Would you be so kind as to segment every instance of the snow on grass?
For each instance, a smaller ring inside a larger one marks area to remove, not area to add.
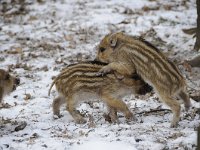
[[[200,123],[199,112],[200,104],[192,100],[193,107],[189,112],[185,112],[182,105],[181,119],[178,128],[169,128],[172,115],[171,111],[159,111],[161,109],[169,109],[166,105],[157,100],[157,95],[142,97],[127,96],[124,100],[130,108],[136,115],[137,121],[133,122],[126,122],[124,117],[120,112],[119,117],[119,124],[111,124],[105,121],[103,115],[106,111],[105,105],[100,101],[97,100],[93,105],[85,104],[80,105],[79,110],[86,115],[87,123],[83,125],[75,124],[73,119],[63,106],[61,109],[62,118],[54,119],[52,111],[52,101],[57,94],[53,88],[50,98],[48,95],[48,90],[54,76],[58,74],[61,69],[67,65],[77,61],[77,57],[81,52],[84,60],[94,60],[96,53],[95,47],[106,34],[112,31],[123,31],[129,34],[136,35],[143,35],[148,40],[165,52],[169,53],[171,59],[180,61],[194,57],[197,53],[191,50],[194,44],[194,39],[180,31],[184,28],[188,28],[196,25],[196,10],[195,0],[191,0],[184,3],[182,0],[175,1],[171,0],[169,1],[127,0],[111,1],[86,0],[82,1],[76,0],[64,0],[60,1],[49,1],[42,4],[35,2],[26,6],[27,12],[23,15],[9,15],[13,10],[0,15],[0,67],[6,69],[9,67],[12,72],[20,77],[21,81],[21,85],[12,93],[3,99],[13,107],[0,110],[0,117],[8,121],[0,124],[0,149],[14,149],[18,150],[27,149],[55,149],[66,150],[70,149],[74,150],[107,149],[141,150],[178,149],[195,149],[197,144],[197,137],[196,130]],[[193,69],[193,73],[189,75],[184,69],[179,66],[184,76],[189,76],[196,84],[187,79],[189,86],[198,89],[199,78],[198,68]],[[26,120],[27,126],[22,131],[14,132],[16,125],[14,121],[22,122]],[[152,114],[151,110],[159,110]],[[90,120],[92,115],[93,121]]]
[[[99,150],[108,150],[112,149],[119,150],[123,149],[126,150],[136,150],[136,148],[135,148],[129,144],[128,143],[118,142],[111,142],[113,143],[104,141],[98,141],[98,138],[97,140],[93,140],[85,143],[81,145],[77,145],[73,146],[71,150],[94,150],[92,149]]]

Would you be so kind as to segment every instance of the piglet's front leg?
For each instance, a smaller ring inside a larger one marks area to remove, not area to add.
[[[101,68],[97,74],[98,75],[104,75],[112,72],[116,72],[122,75],[126,76],[130,76],[135,72],[135,68],[130,66],[131,65],[129,65],[125,63],[117,62],[113,62]]]

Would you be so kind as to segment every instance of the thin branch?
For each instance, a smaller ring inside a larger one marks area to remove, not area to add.
[[[148,111],[143,111],[136,114],[148,114],[158,112],[163,112],[168,113],[172,111],[169,109],[156,109]]]

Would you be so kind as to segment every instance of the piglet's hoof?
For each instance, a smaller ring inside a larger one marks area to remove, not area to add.
[[[54,120],[55,119],[58,119],[64,116],[62,115],[58,114],[60,115],[53,115]]]

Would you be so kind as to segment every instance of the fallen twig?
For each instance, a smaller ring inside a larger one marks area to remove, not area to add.
[[[168,113],[172,111],[169,109],[155,109],[153,110],[140,112],[136,114],[148,114],[158,112],[163,112]]]

